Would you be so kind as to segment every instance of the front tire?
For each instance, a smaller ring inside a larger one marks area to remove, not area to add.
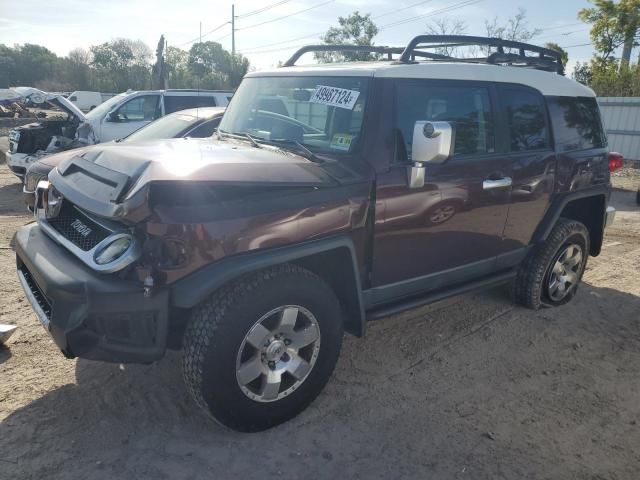
[[[537,310],[543,306],[551,307],[566,304],[575,296],[587,263],[590,245],[589,231],[584,224],[574,220],[561,218],[555,226],[546,241],[534,248],[519,268],[513,287],[514,300],[519,304],[531,309]]]
[[[343,332],[340,305],[334,293],[324,281],[310,271],[294,265],[283,265],[259,272],[221,289],[194,309],[184,340],[183,373],[188,390],[199,405],[221,424],[233,429],[246,432],[261,431],[291,419],[307,407],[323,389],[332,374],[340,352]]]

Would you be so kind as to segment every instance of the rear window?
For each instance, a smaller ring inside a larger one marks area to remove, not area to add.
[[[177,111],[199,107],[211,107],[216,106],[215,98],[213,96],[205,95],[181,96],[165,95],[164,99],[165,107],[165,114],[173,113]]]
[[[588,97],[549,97],[548,102],[555,141],[556,149],[561,152],[599,148],[606,146],[606,140],[596,99]]]
[[[516,152],[537,150],[549,148],[549,137],[547,129],[545,108],[542,97],[536,92],[522,88],[503,88],[502,93],[502,100],[507,116],[509,131],[510,152]]]

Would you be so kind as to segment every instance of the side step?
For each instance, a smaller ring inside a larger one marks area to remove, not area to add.
[[[411,297],[405,300],[382,306],[367,312],[367,321],[376,320],[408,310],[416,308],[462,294],[492,288],[507,283],[516,276],[517,271],[514,269],[486,278],[466,283],[449,288],[435,291],[419,297]]]

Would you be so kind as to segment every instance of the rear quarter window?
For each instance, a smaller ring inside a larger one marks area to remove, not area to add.
[[[606,139],[596,99],[589,97],[549,97],[547,98],[556,147],[559,152],[564,152],[606,147]]]
[[[519,152],[545,149],[550,147],[549,135],[547,127],[546,112],[543,97],[538,93],[529,89],[508,87],[501,90],[501,100],[506,113],[509,131],[509,148],[511,152]]]

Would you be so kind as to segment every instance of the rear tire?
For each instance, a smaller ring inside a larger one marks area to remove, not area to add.
[[[256,273],[217,291],[194,310],[184,337],[183,372],[188,390],[197,403],[218,422],[232,429],[247,432],[261,431],[291,419],[307,407],[323,389],[332,374],[340,352],[343,332],[340,305],[334,293],[323,280],[311,272],[298,266],[285,264]]]
[[[586,266],[590,244],[588,229],[580,222],[573,220],[561,218],[553,229],[545,242],[536,246],[520,266],[515,280],[513,284],[513,294],[515,302],[530,309],[537,310],[543,306],[550,307],[562,305],[569,302],[575,295]]]

